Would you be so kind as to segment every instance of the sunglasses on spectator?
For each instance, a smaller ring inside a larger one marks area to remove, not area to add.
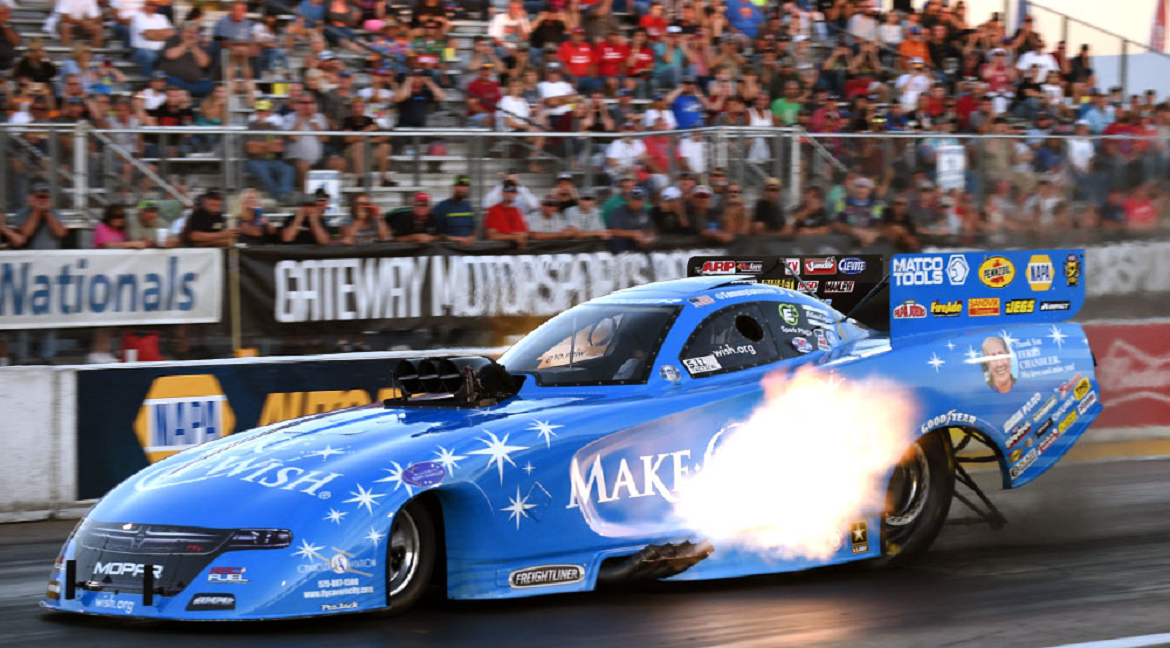
[[[49,199],[51,194],[47,193],[38,193],[34,195],[34,198],[42,200]]]

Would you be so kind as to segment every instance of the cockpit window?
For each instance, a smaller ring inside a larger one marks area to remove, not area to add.
[[[766,332],[760,304],[751,303],[731,306],[714,313],[697,326],[680,353],[680,361],[692,377],[698,378],[745,369],[777,361],[780,357],[771,336]]]
[[[533,374],[538,384],[549,386],[570,386],[640,384],[646,382],[661,344],[681,307],[676,306],[649,306],[622,304],[586,304],[572,309],[550,320],[509,349],[500,360],[509,372]]]

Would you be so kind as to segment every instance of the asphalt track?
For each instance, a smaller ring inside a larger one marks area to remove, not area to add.
[[[188,646],[313,647],[515,646],[758,647],[823,645],[882,646],[996,646],[1034,648],[1170,632],[1170,459],[1067,463],[1018,492],[991,492],[1011,522],[998,533],[986,527],[947,526],[933,550],[915,566],[893,571],[878,571],[850,566],[785,575],[696,584],[664,584],[567,596],[513,601],[429,603],[400,619],[359,616],[269,624],[191,625],[114,621],[49,613],[38,607],[52,560],[73,523],[60,521],[0,526],[0,646],[98,646],[176,648]]]

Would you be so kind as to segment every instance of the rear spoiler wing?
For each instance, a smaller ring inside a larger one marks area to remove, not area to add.
[[[895,255],[891,260],[889,271],[890,308],[890,332],[892,340],[982,328],[1066,321],[1074,317],[1083,306],[1085,295],[1084,250],[1055,250],[992,251]]]

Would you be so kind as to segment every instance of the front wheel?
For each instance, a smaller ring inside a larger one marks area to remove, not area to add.
[[[908,450],[894,470],[889,483],[881,531],[883,554],[877,561],[879,566],[892,566],[900,564],[926,552],[939,533],[947,517],[954,491],[954,452],[947,431],[940,431],[923,436]]]
[[[387,599],[390,606],[389,615],[398,615],[408,610],[421,598],[431,579],[438,551],[437,536],[432,516],[425,506],[416,501],[403,506],[394,516],[391,526],[386,558],[386,585]]]

